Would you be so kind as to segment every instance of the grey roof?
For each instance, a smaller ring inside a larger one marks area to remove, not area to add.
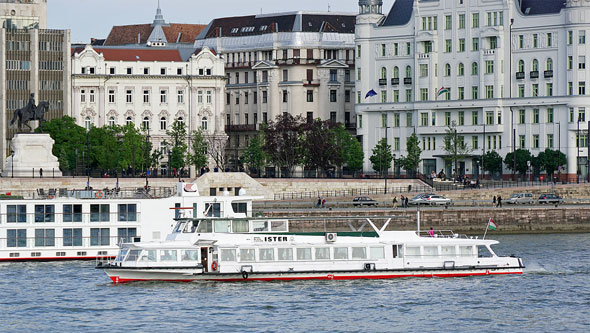
[[[383,20],[382,26],[398,26],[405,25],[411,20],[413,11],[413,6],[414,0],[396,0],[393,5],[389,13],[384,21]]]
[[[566,7],[566,0],[521,0],[521,12],[526,15],[536,15],[551,14],[555,14],[559,13],[562,9]]]

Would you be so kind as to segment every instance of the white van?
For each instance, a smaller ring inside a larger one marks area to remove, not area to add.
[[[511,204],[534,204],[535,200],[532,194],[533,193],[514,193],[507,201],[506,199],[506,203]]]

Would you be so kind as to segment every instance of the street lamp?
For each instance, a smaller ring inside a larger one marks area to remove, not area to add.
[[[392,155],[393,159],[393,177],[396,178],[396,155],[395,153]]]
[[[14,178],[14,157],[15,153],[12,149],[11,151],[11,178]]]
[[[88,128],[87,131],[87,154],[86,158],[87,162],[86,170],[87,176],[87,190],[90,190],[90,147],[89,134],[90,128]]]
[[[148,148],[150,136],[149,131],[149,124],[147,127],[147,133],[145,141],[145,164],[146,168],[145,175],[145,188],[147,192],[148,186],[148,171],[150,166],[149,163],[149,150]]]

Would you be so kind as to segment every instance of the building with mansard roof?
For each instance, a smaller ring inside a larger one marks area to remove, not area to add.
[[[361,136],[365,155],[365,170],[372,170],[368,158],[377,142],[385,137],[398,158],[406,155],[406,140],[413,132],[418,135],[423,153],[419,171],[428,175],[442,171],[448,176],[453,174],[476,176],[483,174],[481,156],[492,149],[503,157],[518,148],[528,149],[535,156],[547,148],[561,150],[568,158],[560,173],[571,180],[588,177],[588,126],[590,70],[590,43],[586,37],[590,30],[590,0],[396,0],[387,16],[381,12],[382,0],[360,0],[356,30],[356,94],[357,134]],[[458,139],[468,150],[467,156],[461,158],[456,171],[449,158],[444,139],[447,127],[452,123],[456,124]],[[531,168],[533,175],[542,176],[544,171]],[[505,178],[512,172],[503,164]],[[399,164],[395,163],[394,172],[400,174]],[[376,92],[375,96],[366,95],[371,90]]]
[[[260,125],[285,113],[306,118],[310,121],[318,118],[340,122],[353,129],[355,123],[353,99],[354,91],[354,42],[355,14],[324,12],[289,12],[284,13],[218,18],[213,20],[195,41],[195,47],[209,47],[214,49],[224,58],[227,80],[225,102],[226,131],[229,136],[228,153],[231,167],[237,170],[240,166],[239,157]],[[275,176],[275,168],[269,168],[267,174]]]

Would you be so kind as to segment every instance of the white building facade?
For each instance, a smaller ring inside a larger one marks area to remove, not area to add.
[[[419,172],[426,174],[443,170],[447,176],[455,173],[470,176],[482,175],[477,161],[484,152],[494,150],[504,157],[515,149],[524,148],[536,155],[548,148],[561,150],[568,158],[560,176],[575,180],[579,171],[581,180],[588,176],[588,134],[587,113],[590,109],[590,90],[586,89],[590,82],[590,48],[585,36],[590,32],[590,0],[396,0],[388,16],[381,15],[382,0],[359,0],[360,13],[357,18],[356,39],[357,56],[356,107],[358,134],[362,139],[365,156],[365,170],[372,170],[368,159],[375,144],[386,137],[397,157],[405,156],[406,140],[413,132],[418,135],[423,153]],[[444,139],[448,125],[456,122],[458,134],[471,152],[456,169],[445,158],[448,154],[444,149]],[[377,92],[376,96],[365,98],[370,90]],[[504,174],[507,178],[511,172],[504,167]]]
[[[165,155],[162,165],[163,172],[167,165],[167,147],[162,144],[167,138],[166,132],[176,120],[184,122],[189,135],[200,128],[206,136],[216,136],[225,137],[223,116],[224,110],[225,74],[223,61],[215,52],[207,48],[198,50],[186,60],[182,59],[178,50],[172,49],[144,48],[96,47],[88,46],[74,50],[72,57],[72,115],[78,124],[87,128],[91,126],[125,125],[131,123],[143,130],[148,128],[154,149],[162,149]]]
[[[292,12],[214,19],[195,41],[195,48],[208,47],[213,48],[224,58],[227,78],[225,102],[226,131],[230,139],[227,151],[231,169],[239,169],[239,156],[261,124],[274,120],[278,116],[286,113],[295,116],[300,116],[310,121],[318,118],[342,123],[353,130],[355,126],[354,103],[354,36],[355,15],[329,12]]]

